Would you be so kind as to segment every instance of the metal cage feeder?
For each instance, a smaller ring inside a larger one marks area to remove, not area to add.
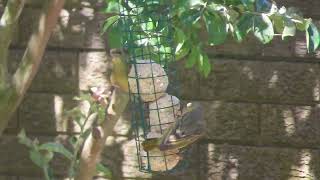
[[[169,1],[164,1],[156,0],[152,1],[142,0],[131,1],[125,0],[120,8],[120,22],[123,28],[123,47],[128,50],[128,63],[130,66],[129,78],[130,96],[132,116],[132,126],[135,134],[135,138],[139,168],[141,171],[152,172],[168,172],[172,171],[181,164],[180,159],[179,151],[166,151],[164,152],[155,150],[145,151],[140,144],[146,139],[160,137],[164,132],[176,119],[181,112],[182,103],[179,99],[178,82],[175,69],[171,64],[175,61],[175,57],[173,39],[173,29],[171,22]]]

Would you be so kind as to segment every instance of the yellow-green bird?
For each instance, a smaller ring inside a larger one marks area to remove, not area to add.
[[[203,113],[202,108],[199,103],[188,103],[186,110],[182,114],[169,128],[165,130],[164,134],[159,138],[154,138],[148,139],[142,142],[142,146],[145,151],[155,150],[157,149],[161,151],[165,151],[178,150],[186,147],[192,144],[204,136],[205,132],[205,122],[203,118]]]
[[[112,59],[112,69],[110,79],[112,85],[120,89],[125,92],[129,92],[128,79],[128,66],[125,60],[126,56],[126,54],[123,49],[111,49],[110,51],[110,55]]]

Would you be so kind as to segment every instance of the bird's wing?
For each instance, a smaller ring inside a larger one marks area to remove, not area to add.
[[[164,143],[166,144],[161,143],[159,147],[160,150],[163,151],[179,149],[181,149],[188,146],[188,145],[192,144],[203,136],[203,134],[199,134],[195,135],[191,135],[180,138],[174,141],[168,142]]]

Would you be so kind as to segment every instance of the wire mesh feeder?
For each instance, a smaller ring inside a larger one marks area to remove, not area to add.
[[[122,23],[124,37],[123,41],[123,45],[128,51],[128,62],[131,66],[129,74],[129,79],[130,95],[132,111],[132,123],[135,134],[138,160],[140,170],[150,172],[169,172],[175,169],[180,163],[179,151],[167,151],[163,152],[158,150],[144,151],[141,144],[146,139],[160,137],[164,132],[176,119],[181,112],[181,103],[178,97],[178,82],[175,75],[175,70],[169,66],[175,59],[175,55],[173,49],[173,42],[172,29],[170,21],[170,7],[162,0],[137,0],[133,1],[125,0],[120,8],[120,23]]]

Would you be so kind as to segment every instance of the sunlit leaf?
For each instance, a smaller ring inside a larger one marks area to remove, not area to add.
[[[307,30],[307,28],[308,28],[311,21],[309,20],[311,19],[302,19],[301,22],[296,22],[296,26],[298,30],[303,31]]]
[[[122,38],[123,38],[122,34],[122,30],[121,28],[123,27],[121,22],[119,21],[117,21],[117,22],[111,25],[108,32],[107,31],[108,43],[111,49],[112,48],[121,48],[122,46]]]
[[[190,68],[194,66],[199,59],[200,57],[200,52],[198,47],[193,47],[195,48],[192,48],[191,52],[187,59],[187,61],[185,65],[188,68]]]
[[[273,16],[273,20],[272,18],[273,22],[275,31],[279,33],[282,33],[284,29],[284,24],[283,17],[281,16]]]
[[[106,31],[107,33],[107,31],[111,25],[115,23],[115,22],[121,17],[117,15],[115,16],[109,17],[104,23],[101,33],[102,34],[104,34]]]
[[[189,27],[190,28],[191,26],[199,21],[201,16],[201,12],[200,12],[197,10],[190,10],[188,11],[184,11],[186,12],[182,13],[180,18],[181,22],[185,27]]]
[[[269,17],[263,14],[260,16],[255,16],[254,21],[254,34],[261,42],[265,44],[270,42],[273,39],[274,35],[274,31],[272,22]]]
[[[32,140],[27,137],[24,129],[22,129],[18,135],[17,138],[18,136],[19,143],[23,144],[30,148],[33,146]]]
[[[179,53],[179,52],[182,48],[185,42],[186,38],[186,36],[184,32],[179,28],[175,28],[175,34],[174,38],[175,42],[177,45],[175,49],[175,52],[176,54]]]
[[[254,18],[255,16],[251,14],[244,14],[244,15],[240,17],[239,21],[237,23],[237,27],[239,36],[243,38],[240,39],[244,39],[244,38],[251,30],[252,32]]]
[[[296,32],[296,28],[295,23],[290,20],[292,19],[285,18],[284,25],[284,29],[282,35],[282,39],[284,39],[286,37],[291,36],[295,36]]]
[[[202,70],[203,74],[205,77],[209,77],[208,76],[211,71],[211,64],[207,55],[205,54],[203,54],[203,62],[202,67],[203,65]]]
[[[43,168],[43,166],[47,165],[46,164],[40,152],[33,150],[32,149],[29,153],[29,155],[30,159],[34,162],[32,163],[35,163],[38,167]]]
[[[308,52],[313,52],[319,47],[320,41],[320,35],[318,30],[316,26],[311,22],[309,25],[309,26],[306,31],[306,36],[307,46]]]

